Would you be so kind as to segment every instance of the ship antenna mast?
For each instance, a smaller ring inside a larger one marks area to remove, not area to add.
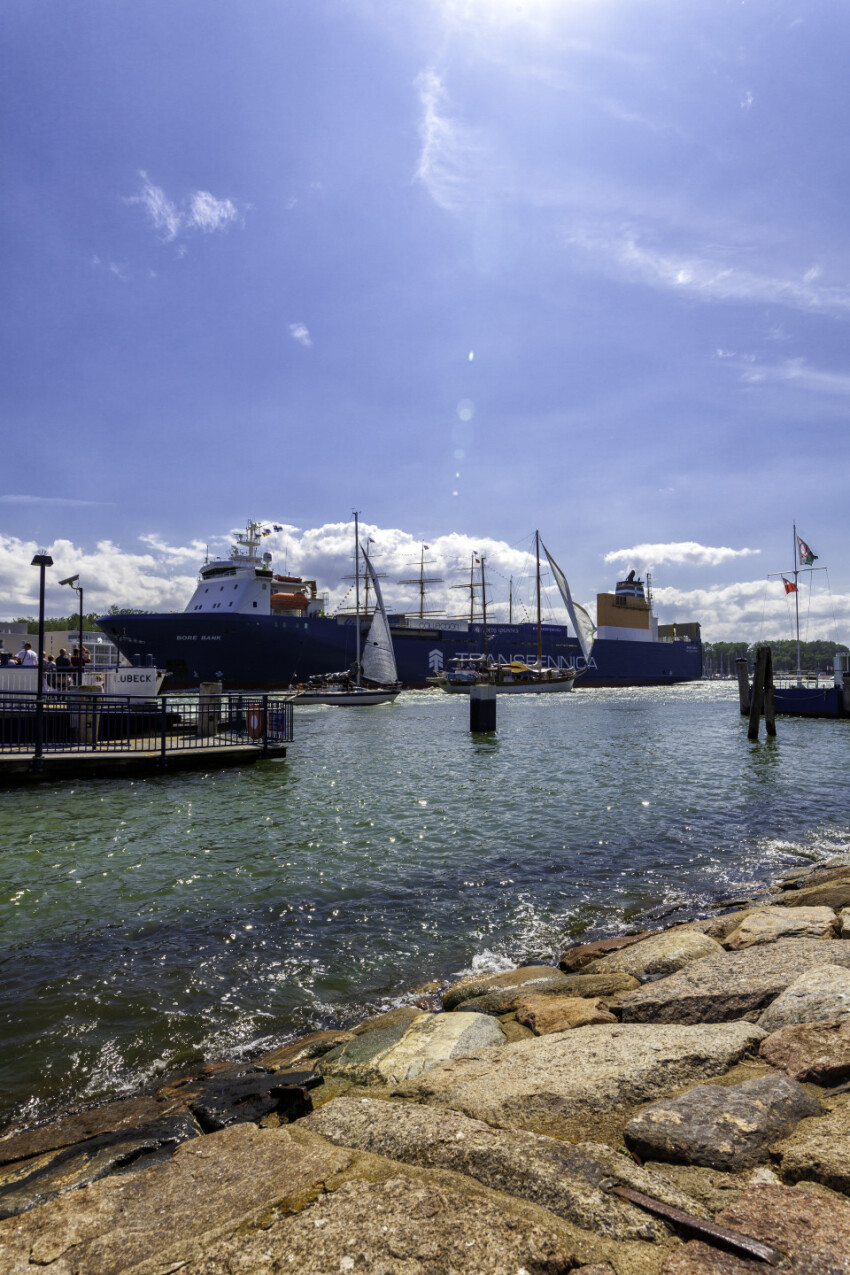
[[[535,534],[536,556],[536,589],[537,611],[537,663],[538,669],[542,669],[542,628],[541,595],[540,559],[539,548],[539,529]]]

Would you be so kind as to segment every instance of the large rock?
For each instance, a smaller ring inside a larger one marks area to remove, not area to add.
[[[808,907],[792,908],[772,906],[752,910],[725,939],[723,945],[729,950],[738,950],[757,945],[775,942],[778,938],[791,937],[805,937],[831,939],[835,936],[836,915],[829,907]]]
[[[297,1215],[273,1217],[262,1231],[228,1237],[204,1250],[202,1261],[181,1269],[181,1275],[273,1275],[290,1270],[301,1275],[330,1275],[335,1272],[376,1275],[427,1275],[431,1272],[452,1275],[519,1275],[564,1275],[575,1267],[573,1247],[544,1221],[531,1221],[505,1208],[505,1201],[450,1184],[399,1176],[376,1182],[352,1181],[321,1197]]]
[[[719,942],[695,930],[676,929],[643,940],[633,946],[606,955],[584,966],[584,975],[608,973],[622,973],[640,979],[671,974],[692,962],[721,953],[722,949]]]
[[[823,1086],[837,1085],[850,1078],[850,1020],[831,1019],[801,1024],[790,1024],[769,1035],[759,1046],[760,1056],[771,1065],[778,1068],[797,1081],[806,1081]]]
[[[450,1014],[417,1013],[412,1021],[401,1020],[357,1035],[351,1040],[325,1054],[317,1060],[316,1067],[323,1075],[347,1079],[359,1084],[399,1084],[441,1064],[481,1050],[486,1050],[505,1045],[505,1036],[495,1018],[482,1014],[457,1012]]]
[[[623,1022],[691,1023],[728,1021],[761,1011],[801,974],[824,963],[824,942],[816,939],[789,939],[737,952],[722,952],[693,963],[670,976],[622,996],[620,1002]],[[850,944],[832,943],[828,949],[830,962],[850,969]]]
[[[519,989],[523,995],[533,991],[537,994],[551,990],[562,992],[564,977],[556,967],[541,965],[523,967],[506,972],[468,977],[448,988],[442,996],[444,1010],[453,1010],[464,1002],[494,993]],[[510,1012],[500,1009],[491,1012]]]
[[[641,1110],[625,1127],[625,1141],[644,1160],[656,1160],[699,1165],[722,1171],[739,1171],[767,1159],[769,1144],[788,1133],[803,1117],[821,1114],[822,1108],[796,1081],[780,1075],[760,1077],[737,1086],[698,1085],[678,1097],[658,1101]]]
[[[156,1255],[165,1269],[172,1269],[165,1260],[171,1250],[201,1236],[207,1241],[261,1218],[294,1197],[307,1198],[329,1178],[352,1165],[353,1153],[324,1143],[305,1148],[293,1139],[288,1129],[262,1130],[253,1125],[242,1124],[183,1144],[169,1161],[142,1172],[113,1176],[0,1223],[0,1269],[4,1275],[31,1275],[46,1268],[58,1275],[114,1275]]]
[[[190,1110],[204,1132],[213,1132],[237,1123],[258,1122],[274,1114],[278,1123],[287,1123],[306,1115],[313,1107],[308,1091],[321,1083],[321,1076],[313,1070],[272,1073],[259,1073],[237,1078],[225,1079],[213,1078],[190,1102]]]
[[[114,1102],[65,1116],[34,1127],[21,1124],[10,1126],[0,1134],[0,1165],[28,1158],[83,1142],[90,1138],[135,1131],[149,1126],[176,1109],[178,1104],[149,1097],[139,1097]]]
[[[335,1144],[371,1152],[413,1165],[453,1170],[509,1195],[536,1203],[596,1234],[619,1240],[664,1241],[667,1228],[642,1211],[606,1192],[599,1184],[611,1180],[633,1187],[682,1210],[703,1213],[698,1202],[606,1146],[590,1144],[575,1145],[532,1133],[498,1130],[460,1114],[412,1103],[399,1104],[339,1097],[308,1117],[302,1124]]]
[[[842,869],[843,879],[826,880],[819,883],[784,892],[776,897],[775,902],[780,905],[793,908],[817,906],[826,906],[837,912],[850,904],[850,871]]]
[[[620,950],[633,945],[650,936],[653,931],[643,931],[637,934],[618,936],[573,946],[565,951],[560,957],[559,966],[565,973],[577,972],[590,962],[611,952]]]
[[[499,1015],[516,1011],[532,995],[538,998],[546,996],[587,998],[616,997],[625,992],[637,989],[641,985],[636,978],[620,973],[599,974],[559,975],[557,979],[550,979],[497,989],[462,1002],[455,1006],[455,1011],[478,1012]]]
[[[840,938],[845,939],[850,938],[850,907],[840,909],[838,916],[838,925]]]
[[[829,1019],[845,1019],[850,1017],[850,970],[830,963],[823,963],[802,973],[768,1006],[759,1019],[759,1024],[768,1032],[773,1032],[787,1025]],[[835,944],[838,950],[843,949],[843,944]]]
[[[436,1068],[427,1074],[398,1087],[398,1094],[454,1109],[497,1126],[523,1129],[565,1137],[584,1134],[604,1114],[629,1108],[725,1072],[749,1052],[753,1052],[764,1034],[750,1023],[736,1023],[694,1027],[660,1027],[601,1025],[520,1042]]]
[[[850,1230],[850,1203],[790,1187],[766,1185],[752,1187],[715,1219],[717,1223],[770,1245],[788,1256],[780,1267],[797,1275],[850,1275],[850,1247],[846,1241]],[[663,1275],[751,1275],[768,1270],[764,1263],[734,1257],[699,1241],[691,1241],[677,1250],[664,1264]]]
[[[200,1127],[188,1112],[165,1115],[140,1130],[125,1129],[91,1138],[80,1144],[47,1152],[29,1159],[16,1161],[0,1169],[0,1219],[26,1212],[57,1197],[82,1188],[130,1165],[137,1169],[146,1168],[167,1159],[179,1145],[202,1134]]]
[[[850,1145],[850,1098],[842,1096],[829,1100],[832,1110],[822,1118],[804,1121],[786,1138],[773,1147],[773,1152],[780,1159],[783,1176],[787,1181],[815,1181],[845,1194],[850,1194],[850,1157],[847,1152]],[[850,1248],[850,1233],[847,1237]]]
[[[586,1025],[618,1021],[615,1015],[609,1012],[598,998],[580,998],[563,996],[531,996],[522,1001],[517,1010],[517,1021],[531,1028],[535,1035],[541,1035],[568,1030]]]
[[[258,1065],[273,1071],[287,1070],[319,1057],[334,1047],[343,1043],[352,1038],[353,1033],[349,1031],[331,1030],[314,1032],[289,1042],[257,1059]]]

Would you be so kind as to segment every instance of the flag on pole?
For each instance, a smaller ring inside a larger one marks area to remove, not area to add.
[[[798,536],[798,551],[800,563],[804,565],[809,566],[819,557],[813,553],[808,545]]]
[[[267,537],[271,534],[271,530],[269,529],[263,529],[262,534],[263,537]]]
[[[797,584],[782,576],[782,578],[785,588],[786,594],[788,594],[797,592]]]
[[[272,529],[276,532],[281,532],[284,528],[280,525],[274,524]]]

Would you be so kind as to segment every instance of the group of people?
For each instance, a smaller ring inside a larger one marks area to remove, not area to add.
[[[49,652],[44,654],[42,666],[43,671],[64,671],[75,670],[86,666],[91,661],[91,654],[83,644],[81,660],[79,646],[74,646],[70,656],[65,647],[60,647],[55,659]],[[31,643],[26,641],[19,652],[15,655],[7,655],[3,661],[3,667],[17,666],[38,667],[38,656]],[[5,653],[0,652],[0,660]]]

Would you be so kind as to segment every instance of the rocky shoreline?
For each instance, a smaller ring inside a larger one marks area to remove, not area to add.
[[[769,893],[704,919],[571,947],[556,966],[534,965],[417,989],[414,1002],[343,1031],[316,1031],[254,1060],[202,1065],[146,1094],[0,1132],[0,1272],[76,1275],[263,1275],[370,1271],[378,1275],[561,1275],[738,1275],[771,1268],[807,1275],[850,1275],[850,941],[850,856],[784,877]]]

